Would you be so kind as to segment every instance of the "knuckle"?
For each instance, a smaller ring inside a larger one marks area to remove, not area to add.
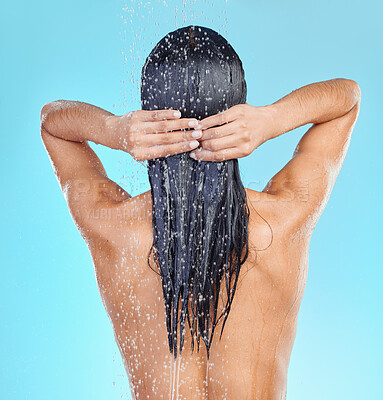
[[[167,144],[171,143],[171,135],[167,134],[163,134],[160,136],[160,140],[161,144]]]
[[[247,124],[246,121],[242,120],[240,122],[240,126],[242,129],[246,129],[247,128]]]
[[[154,136],[153,142],[151,142],[151,145],[162,145],[167,143],[167,135],[163,133],[161,134],[157,134],[159,135]]]
[[[170,144],[178,142],[182,140],[182,137],[180,137],[177,135],[170,133],[166,134],[165,135],[165,142],[166,144]]]
[[[213,137],[217,138],[222,136],[222,130],[218,129],[215,129],[213,132]]]
[[[132,132],[137,132],[139,128],[139,124],[135,122],[135,120],[133,119],[129,127],[129,131]]]
[[[216,141],[212,141],[210,144],[210,150],[215,151],[219,150],[219,145]]]
[[[244,130],[246,131],[243,131],[243,137],[246,142],[249,142],[251,137],[250,136],[250,132],[248,130]]]
[[[202,131],[202,135],[201,139],[205,140],[211,138],[212,134],[212,130],[211,129],[207,129]]]
[[[247,143],[243,145],[242,144],[240,152],[243,155],[241,156],[246,156],[250,154],[251,152],[251,147],[250,143]]]
[[[204,132],[204,136],[208,139],[213,139],[218,137],[219,132],[216,128],[212,128]]]
[[[210,140],[207,140],[202,142],[202,146],[203,148],[208,150],[212,150],[212,145]]]
[[[161,131],[165,131],[167,129],[167,125],[166,122],[163,122],[159,123],[159,130]]]
[[[178,141],[195,140],[197,140],[196,138],[192,136],[192,132],[190,133],[189,133],[186,131],[181,131],[178,138]],[[202,138],[198,138],[199,141]]]
[[[180,131],[186,129],[186,128],[185,124],[181,123],[183,122],[179,120],[169,120],[168,126],[168,130],[169,129],[173,131]]]
[[[127,145],[131,148],[134,148],[136,144],[136,136],[132,134],[130,134],[129,136],[128,134],[126,141],[127,141]]]

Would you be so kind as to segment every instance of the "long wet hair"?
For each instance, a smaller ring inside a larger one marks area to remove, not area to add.
[[[169,348],[177,359],[177,331],[180,326],[179,354],[182,352],[187,320],[191,336],[191,350],[193,353],[195,336],[199,350],[200,338],[205,342],[208,359],[214,331],[220,319],[223,318],[221,336],[232,305],[241,266],[248,257],[248,224],[249,214],[245,189],[242,183],[237,159],[218,162],[195,161],[186,153],[148,160],[148,172],[153,203],[152,217],[153,223],[153,244],[148,258],[152,253],[161,277],[165,306]],[[220,35],[211,29],[199,26],[187,26],[166,35],[152,50],[142,69],[141,98],[142,110],[176,109],[181,111],[182,117],[202,119],[246,102],[247,88],[241,61],[231,45]],[[218,316],[218,303],[221,286],[228,296],[222,311]]]

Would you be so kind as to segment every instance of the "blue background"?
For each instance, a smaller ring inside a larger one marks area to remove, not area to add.
[[[381,211],[382,135],[381,131],[382,61],[382,5],[377,1],[250,1],[158,1],[26,1],[2,3],[0,15],[1,43],[0,85],[1,195],[2,221],[1,225],[0,336],[0,398],[9,400],[80,399],[130,399],[128,383],[111,327],[99,296],[88,250],[70,217],[41,141],[39,131],[39,112],[44,103],[61,98],[89,102],[118,114],[139,108],[138,93],[139,71],[146,56],[155,43],[169,31],[191,23],[211,27],[227,38],[243,60],[249,91],[247,103],[257,106],[271,103],[298,87],[314,82],[340,77],[356,80],[362,89],[362,106],[349,151],[327,207],[314,233],[311,245],[309,273],[288,375],[288,400],[381,399],[382,356]],[[259,190],[289,159],[307,125],[265,144],[248,158],[240,161],[244,184]],[[131,159],[129,155],[94,145],[112,179],[125,186],[134,195],[148,189],[144,167]]]

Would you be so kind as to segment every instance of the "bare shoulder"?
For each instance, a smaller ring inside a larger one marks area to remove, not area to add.
[[[249,221],[259,227],[263,227],[265,225],[265,221],[267,221],[267,224],[271,224],[276,227],[277,223],[280,222],[280,209],[279,198],[269,193],[256,191],[248,188],[246,188],[247,200],[250,216]]]
[[[265,250],[270,247],[273,240],[274,235],[277,234],[278,226],[278,219],[275,215],[275,211],[272,206],[274,199],[270,195],[247,188],[245,188],[247,197],[247,203],[249,211],[249,242],[252,247],[257,250]]]
[[[297,218],[295,213],[291,212],[292,205],[292,201],[297,201],[287,197],[279,196],[266,192],[261,192],[246,188],[248,206],[250,213],[249,223],[250,231],[250,237],[254,237],[262,248],[267,249],[274,240],[283,240],[299,232],[309,237],[311,234],[310,230],[306,227],[306,220]],[[305,200],[302,190],[302,197],[301,201]]]
[[[85,206],[77,215],[72,216],[81,234],[87,243],[96,243],[98,247],[104,242],[109,244],[115,248],[122,248],[133,231],[137,235],[143,234],[148,235],[152,226],[151,222],[152,202],[150,190],[137,196],[128,198],[121,201],[115,201],[107,200],[98,202],[96,207],[92,207],[88,209]]]

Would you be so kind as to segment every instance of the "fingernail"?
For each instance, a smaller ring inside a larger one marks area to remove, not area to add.
[[[197,141],[194,141],[190,142],[190,147],[193,148],[197,147],[199,144],[199,142]]]
[[[189,155],[191,158],[196,159],[196,154],[193,152],[192,151]]]
[[[197,138],[201,137],[202,135],[202,131],[198,130],[196,130],[192,132],[192,137]]]
[[[194,128],[199,130],[202,129],[202,125],[199,124]]]
[[[174,117],[180,117],[181,116],[181,112],[179,111],[175,111],[174,113]]]
[[[189,124],[187,124],[191,127],[194,127],[198,125],[198,121],[194,120],[196,121],[189,121]]]

